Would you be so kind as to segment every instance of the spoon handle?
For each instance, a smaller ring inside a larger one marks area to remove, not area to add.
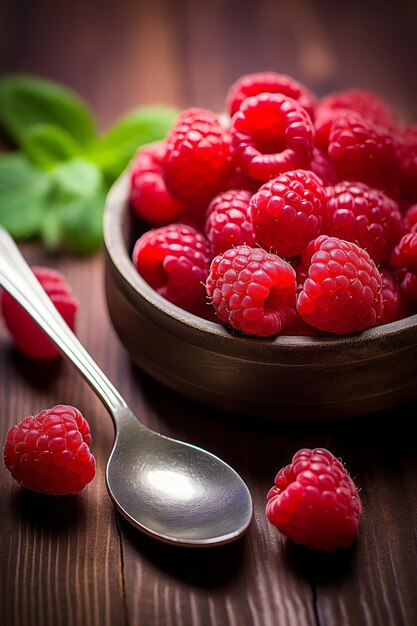
[[[0,227],[0,284],[26,311],[76,367],[103,402],[115,421],[122,408],[127,408],[126,402],[79,341],[59,313],[24,259],[15,243],[8,233]]]

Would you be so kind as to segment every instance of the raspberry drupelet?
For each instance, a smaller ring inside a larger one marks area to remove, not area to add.
[[[266,181],[286,171],[306,167],[311,158],[315,133],[313,124],[309,115],[296,101],[281,94],[261,93],[260,95],[247,98],[233,117],[231,127],[233,147],[237,165],[249,176],[262,181]]]
[[[184,212],[184,206],[172,197],[167,188],[162,173],[162,162],[165,155],[166,147],[164,142],[158,142],[142,148],[138,151],[132,163],[130,173],[130,202],[136,214],[143,220],[152,226],[161,226],[177,221]]]
[[[179,201],[192,206],[208,203],[216,194],[223,190],[234,166],[231,148],[231,138],[229,133],[215,114],[208,110],[197,108],[191,108],[183,111],[174,123],[166,139],[166,151],[163,161],[163,170],[165,183],[172,196]]]
[[[397,203],[381,191],[370,187],[364,183],[344,181],[326,188],[326,199],[323,212],[323,233],[356,243],[367,251],[376,264],[384,263],[388,258],[392,249],[398,242],[402,233],[402,217]]]
[[[352,546],[357,537],[362,507],[356,486],[341,462],[326,449],[318,448],[314,449],[301,449],[294,455],[290,464],[280,470],[275,479],[275,486],[268,491],[266,512],[268,520],[282,533],[297,543],[315,549],[330,552]]]
[[[231,247],[245,244],[252,246],[255,242],[255,236],[252,224],[249,215],[249,205],[252,195],[249,191],[241,190],[230,190],[217,195],[211,202],[207,210],[205,226],[205,233],[210,244],[212,257],[224,252]]]
[[[302,253],[309,242],[321,233],[322,207],[325,200],[325,191],[321,179],[312,172],[304,170],[293,170],[285,173],[263,185],[256,194],[252,196],[249,209],[257,242],[265,248],[285,257],[290,257]]]
[[[27,417],[8,431],[4,446],[4,462],[14,479],[27,489],[48,494],[62,495],[76,493],[82,490],[95,477],[95,460],[89,449],[91,438],[89,425],[78,409],[67,405],[58,405],[50,409],[45,409],[36,415]]]
[[[162,296],[178,306],[195,314],[205,317],[205,313],[209,308],[206,303],[205,282],[208,274],[210,259],[209,245],[204,235],[191,226],[182,224],[174,224],[151,230],[142,235],[136,242],[133,253],[133,261],[139,273],[148,284]]]
[[[1,308],[6,325],[18,350],[27,356],[34,359],[45,360],[57,357],[61,354],[53,343],[17,302],[6,292],[2,292],[1,297]],[[60,272],[46,267],[33,267],[32,271],[55,306],[69,327],[74,331],[78,304],[66,279]]]
[[[376,325],[381,317],[383,309],[381,276],[374,262],[366,251],[355,244],[333,237],[320,236],[316,241],[310,242],[305,255],[305,265],[309,265],[308,274],[297,300],[297,310],[305,321],[321,330],[338,334],[342,334],[361,331]],[[309,254],[312,262],[307,263]]]
[[[246,98],[258,95],[265,92],[272,93],[279,93],[289,97],[297,101],[299,105],[305,109],[313,120],[316,101],[315,96],[303,85],[292,77],[274,72],[261,72],[241,76],[231,87],[227,95],[226,104],[231,116],[233,116]]]
[[[296,285],[296,275],[291,265],[276,255],[268,253],[264,249],[239,246],[226,251],[213,259],[206,285],[208,296],[211,300],[220,322],[247,335],[256,335],[262,337],[269,337],[277,334],[295,319]]]

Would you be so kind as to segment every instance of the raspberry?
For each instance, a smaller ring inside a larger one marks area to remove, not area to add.
[[[417,271],[406,271],[401,281],[401,288],[402,292],[406,298],[413,302],[417,302]]]
[[[393,137],[386,131],[373,125],[356,113],[342,115],[333,121],[330,132],[328,151],[329,156],[335,166],[338,177],[347,180],[357,180],[385,189],[395,184],[398,177],[397,146]]]
[[[62,495],[80,492],[95,476],[95,460],[89,449],[91,438],[89,425],[78,409],[67,405],[58,405],[50,409],[43,410],[35,416],[27,417],[7,432],[4,448],[4,461],[14,479],[27,489],[48,494]]]
[[[325,192],[322,182],[313,172],[302,170],[295,170],[286,173],[264,184],[257,193],[252,196],[249,209],[257,241],[266,249],[271,249],[281,256],[290,257],[301,253],[309,242],[320,234],[321,228],[321,219],[322,205],[325,200]]]
[[[332,185],[336,183],[337,179],[336,173],[333,164],[327,155],[325,151],[318,147],[314,147],[312,152],[312,156],[308,168],[310,170],[314,173],[323,181],[324,185]]]
[[[308,114],[296,101],[281,94],[263,93],[257,96],[247,98],[233,117],[231,130],[232,134],[233,146],[237,164],[247,174],[253,178],[266,181],[286,171],[307,166],[311,157],[315,132],[311,119]]]
[[[364,330],[377,324],[382,314],[382,281],[380,273],[366,251],[355,244],[332,237],[322,239],[318,249],[312,256],[307,278],[297,301],[297,309],[302,318],[308,323],[322,330],[338,334],[350,333]],[[314,241],[309,248],[315,248]]]
[[[259,180],[254,179],[243,173],[241,169],[237,167],[232,171],[230,176],[225,185],[225,190],[234,190],[238,189],[250,191],[251,193],[255,193],[258,190],[261,183]]]
[[[275,486],[271,488],[267,496],[266,514],[268,519],[280,532],[299,544],[305,545],[310,548],[330,552],[353,545],[357,537],[362,508],[357,489],[352,479],[341,462],[325,449],[317,448],[315,449],[301,449],[293,457],[291,463],[279,471],[275,479]]]
[[[168,191],[162,173],[162,163],[165,153],[165,142],[158,142],[142,148],[138,151],[131,166],[130,177],[130,201],[134,210],[139,217],[153,226],[162,226],[178,220],[184,211],[183,205],[175,200]]]
[[[208,273],[210,259],[209,246],[203,234],[190,226],[182,224],[174,224],[148,231],[137,240],[133,253],[133,261],[138,271],[145,281],[162,296],[180,307],[198,315],[202,314],[207,307],[205,290],[204,286]]]
[[[398,244],[394,249],[391,256],[391,264],[395,267],[401,267],[415,271],[417,271],[417,232],[409,232],[403,236]]]
[[[404,191],[413,202],[417,201],[417,124],[407,127],[402,133],[401,132],[399,150],[401,183]]]
[[[365,119],[388,130],[393,131],[397,129],[397,124],[395,115],[391,108],[384,101],[380,96],[372,92],[358,89],[337,92],[330,94],[321,100],[318,106],[318,115],[322,115],[323,111],[343,109],[358,113]]]
[[[351,114],[348,109],[330,109],[324,108],[319,111],[315,121],[315,125],[316,135],[315,140],[316,146],[327,153],[327,151],[329,144],[330,133],[333,123],[341,117]]]
[[[6,325],[18,350],[30,358],[43,360],[56,357],[61,354],[52,342],[32,319],[7,292],[3,292],[1,299],[1,308]],[[42,267],[32,267],[34,274],[53,303],[70,328],[74,331],[76,314],[78,309],[78,304],[74,297],[70,287],[62,274],[50,268]]]
[[[323,233],[356,243],[367,251],[376,264],[386,261],[393,247],[398,241],[402,233],[402,218],[397,203],[379,190],[373,189],[364,183],[356,182],[341,182],[333,186],[326,187],[327,200],[324,207],[323,216]]]
[[[403,222],[404,224],[404,229],[407,231],[417,228],[417,204],[412,204],[414,205],[409,206],[405,213]]]
[[[232,116],[234,115],[246,98],[258,95],[265,92],[272,93],[280,93],[297,101],[299,105],[307,111],[311,118],[313,118],[316,101],[315,96],[303,85],[290,76],[273,72],[263,72],[245,75],[241,77],[233,84],[228,93],[226,103],[227,108]]]
[[[387,268],[382,268],[380,271],[382,279],[382,288],[383,310],[382,314],[379,320],[379,325],[386,324],[407,317],[411,313],[409,304],[407,299],[403,293],[400,286],[400,282],[397,276]]]
[[[222,125],[218,117],[212,112],[197,108],[191,108],[183,111],[174,123],[166,139],[166,152],[163,162],[163,169],[165,181],[168,189],[173,196],[181,202],[195,204],[207,202],[215,195],[224,189],[225,184],[233,168],[233,162],[231,150],[231,137]]]
[[[248,246],[239,246],[215,257],[212,262],[207,282],[207,295],[211,298],[218,317],[221,322],[248,335],[255,335],[266,337],[278,334],[283,328],[295,319],[296,284],[295,272],[291,265],[279,257],[260,248],[253,249]]]
[[[215,197],[211,202],[208,208],[206,217],[205,232],[211,247],[211,252],[213,256],[220,254],[224,252],[231,247],[243,244],[251,245],[255,243],[255,236],[250,218],[248,209],[252,194],[244,190],[231,190],[222,193]]]

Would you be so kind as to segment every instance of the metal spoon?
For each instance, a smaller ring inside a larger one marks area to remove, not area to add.
[[[115,388],[68,327],[24,260],[12,238],[0,227],[0,285],[11,294],[78,369],[105,405],[113,419],[115,427],[115,441],[106,467],[106,480],[108,491],[117,509],[131,524],[153,537],[168,543],[194,547],[214,546],[230,542],[240,537],[248,528],[253,512],[251,495],[246,485],[237,473],[223,461],[210,453],[192,445],[174,440],[151,431],[141,423]]]

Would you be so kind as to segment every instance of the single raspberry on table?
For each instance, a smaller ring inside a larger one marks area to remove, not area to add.
[[[17,302],[6,292],[2,292],[1,297],[1,308],[6,325],[18,350],[30,358],[44,360],[59,356],[60,352],[53,343]],[[74,331],[76,315],[78,308],[78,304],[63,274],[53,269],[45,267],[32,267],[33,273],[69,327]]]
[[[318,245],[313,240],[307,248],[306,259],[311,253],[311,261],[309,265],[308,274],[297,300],[297,309],[302,318],[308,323],[322,330],[338,334],[342,334],[360,331],[376,325],[381,317],[383,308],[381,276],[374,262],[366,251],[355,244],[333,237],[321,236]]]
[[[62,495],[76,493],[82,490],[95,477],[95,460],[90,451],[91,438],[89,425],[78,409],[68,405],[58,405],[50,409],[46,409],[35,415],[25,418],[7,432],[4,448],[4,462],[14,479],[27,489],[48,494]]]
[[[273,72],[261,72],[241,76],[231,87],[227,95],[226,104],[228,110],[231,116],[233,116],[246,98],[258,95],[265,92],[272,93],[279,93],[289,97],[297,101],[299,105],[305,109],[313,120],[316,101],[315,96],[302,84],[290,76]]]
[[[208,202],[215,195],[223,190],[234,166],[231,148],[231,138],[229,133],[215,114],[208,110],[197,108],[191,108],[183,111],[174,123],[166,139],[166,151],[162,164],[165,183],[169,191],[178,201],[193,205]]]
[[[161,226],[177,221],[184,212],[184,206],[172,197],[167,188],[162,174],[162,163],[166,149],[165,142],[159,142],[145,146],[138,151],[132,163],[130,171],[130,202],[137,215],[152,226]]]
[[[133,261],[139,273],[148,284],[162,296],[180,307],[198,315],[202,315],[208,307],[206,303],[205,282],[208,274],[210,259],[209,245],[204,235],[191,226],[180,224],[173,224],[148,231],[137,240],[133,253]]]
[[[376,126],[355,112],[337,117],[332,123],[329,137],[328,154],[334,165],[338,178],[348,180],[361,181],[383,189],[388,189],[397,184],[399,176],[398,151],[397,142],[393,135],[386,130]]]
[[[309,242],[321,233],[322,207],[325,200],[325,191],[321,179],[312,172],[304,170],[289,171],[266,183],[252,196],[249,209],[257,242],[266,249],[270,249],[281,256],[290,257],[302,253]]]
[[[347,110],[358,113],[365,119],[388,130],[393,131],[397,130],[397,122],[395,114],[391,107],[377,94],[370,91],[359,89],[350,89],[350,90],[335,92],[327,95],[320,101],[317,107],[317,115],[320,116],[323,112],[335,110]]]
[[[361,503],[356,486],[343,465],[331,452],[322,448],[301,449],[293,457],[291,463],[279,471],[275,479],[275,486],[268,491],[266,512],[268,520],[282,533],[297,543],[315,549],[330,552],[352,546],[357,537],[362,508]]]
[[[230,249],[213,259],[206,285],[208,296],[211,300],[220,322],[246,334],[267,337],[280,333],[282,329],[295,319],[296,279],[295,272],[291,265],[276,255],[268,253],[264,250],[243,245]]]
[[[397,203],[381,191],[370,187],[364,183],[344,181],[326,188],[326,201],[323,208],[323,233],[356,243],[367,251],[376,264],[380,264],[387,260],[393,247],[398,243],[402,233],[402,217]]]
[[[205,231],[207,238],[210,243],[212,256],[215,256],[224,252],[231,247],[246,244],[252,246],[255,242],[255,236],[249,214],[249,205],[252,195],[250,192],[243,190],[230,190],[217,195],[211,202],[208,208],[206,216]]]
[[[309,114],[296,101],[281,94],[262,93],[257,96],[247,98],[233,117],[231,129],[234,153],[237,165],[247,174],[251,177],[262,181],[266,181],[286,171],[306,167],[311,159],[315,130]]]

